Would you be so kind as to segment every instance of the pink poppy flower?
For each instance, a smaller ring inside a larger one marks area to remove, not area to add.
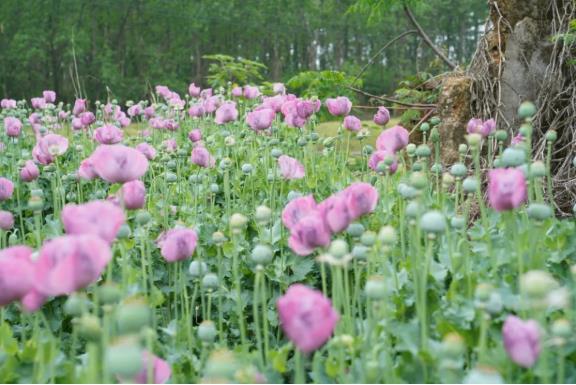
[[[139,180],[135,180],[128,182],[124,183],[121,189],[121,198],[124,204],[124,207],[129,210],[140,209],[144,207],[146,199],[146,188],[143,182]]]
[[[95,170],[93,163],[90,157],[81,161],[77,174],[78,177],[84,180],[90,180],[94,179],[99,176],[98,175]]]
[[[73,107],[73,111],[72,112],[74,116],[79,117],[80,114],[86,111],[86,99],[76,99]]]
[[[238,86],[232,88],[231,92],[231,96],[236,97],[241,97],[243,95],[243,91],[242,87]]]
[[[360,131],[362,127],[362,123],[360,119],[352,115],[347,115],[344,119],[343,125],[345,129],[350,130],[348,131],[356,132]]]
[[[142,108],[140,104],[135,104],[128,108],[127,112],[128,116],[133,117],[135,117],[141,115],[143,112]]]
[[[326,101],[326,106],[331,115],[336,116],[345,116],[349,114],[351,110],[352,106],[352,102],[346,97],[339,97],[335,98],[328,98]]]
[[[329,246],[331,239],[331,234],[329,229],[323,221],[322,214],[318,209],[307,213],[301,218],[296,223],[291,229],[291,233],[288,244],[292,251],[298,255],[303,256],[311,254],[315,248]]]
[[[384,130],[378,137],[376,141],[376,148],[379,150],[386,150],[395,153],[400,150],[407,146],[409,139],[409,133],[403,126],[398,125],[391,128]]]
[[[284,84],[282,83],[273,83],[272,86],[272,90],[275,95],[284,95],[286,92],[286,88]]]
[[[351,219],[355,220],[364,215],[373,212],[377,206],[379,197],[377,189],[368,183],[360,182],[352,184],[342,191],[345,194],[348,211]]]
[[[8,116],[4,118],[4,124],[6,135],[14,138],[20,136],[22,128],[22,122],[17,118]]]
[[[16,100],[12,99],[2,99],[0,102],[0,108],[5,109],[14,109],[17,107],[17,103]]]
[[[144,142],[142,143],[141,143],[136,146],[136,150],[140,151],[148,160],[152,160],[156,157],[157,153],[153,146],[145,142]]]
[[[345,193],[340,192],[329,197],[320,203],[318,207],[322,215],[324,221],[329,230],[333,233],[337,233],[346,229],[351,222],[351,218],[348,212],[348,207]]]
[[[265,130],[271,127],[273,121],[276,115],[274,110],[268,108],[256,110],[249,112],[246,116],[246,122],[253,130],[258,131]]]
[[[0,210],[0,230],[7,231],[11,230],[13,228],[14,224],[14,217],[12,213],[8,211]]]
[[[255,86],[245,86],[244,89],[243,93],[245,98],[248,99],[254,99],[260,96],[261,94],[260,90]]]
[[[161,250],[161,254],[167,262],[173,262],[185,259],[191,257],[195,250],[198,238],[195,230],[186,228],[175,228],[177,229],[172,229],[160,235],[157,241],[158,246]]]
[[[199,104],[196,104],[189,107],[188,113],[190,117],[200,117],[204,115],[205,113],[203,105]]]
[[[389,174],[394,174],[397,170],[398,164],[396,156],[391,152],[387,150],[378,150],[373,153],[370,158],[368,162],[368,166],[374,171],[378,171],[378,165],[382,162],[389,156],[393,161],[391,165],[389,166],[388,171]]]
[[[167,152],[171,153],[176,151],[177,147],[177,143],[175,139],[167,139],[162,142],[162,146]]]
[[[538,323],[533,320],[524,321],[514,316],[508,316],[503,325],[502,331],[504,347],[509,357],[517,364],[522,367],[527,368],[534,366],[540,354],[540,329]]]
[[[332,306],[331,301],[318,291],[301,284],[293,284],[288,289],[286,293],[278,299],[277,304],[278,312],[280,323],[284,332],[300,351],[307,354],[316,350],[326,343],[330,338],[339,320],[339,315]]]
[[[236,103],[232,102],[226,102],[219,107],[216,111],[215,118],[215,122],[220,125],[233,121],[235,121],[238,117],[238,111],[236,108]]]
[[[205,115],[207,113],[212,113],[216,111],[222,104],[222,100],[221,100],[220,96],[216,95],[215,96],[211,96],[204,100],[202,107],[204,111]]]
[[[474,118],[469,121],[467,125],[467,132],[470,134],[479,134],[483,137],[486,137],[494,132],[496,128],[496,124],[494,120],[490,119],[486,121],[482,121],[481,119]]]
[[[281,155],[278,159],[278,164],[280,171],[281,175],[286,179],[302,179],[305,175],[305,170],[303,165],[296,159],[285,155]]]
[[[79,117],[81,122],[84,127],[88,127],[89,126],[96,121],[95,115],[91,112],[90,111],[86,111],[86,112],[81,113]]]
[[[206,168],[211,168],[215,166],[215,160],[204,146],[198,145],[193,148],[191,155],[191,162],[199,166]]]
[[[40,149],[44,154],[49,155],[53,157],[63,155],[67,151],[69,143],[67,138],[60,135],[54,134],[48,134],[42,138],[38,143]]]
[[[144,109],[144,115],[145,119],[149,120],[155,116],[155,110],[154,106],[149,106]]]
[[[194,143],[200,141],[202,138],[202,133],[200,129],[193,129],[193,130],[189,132],[188,136],[189,140],[193,142]]]
[[[4,201],[10,199],[12,196],[14,189],[14,185],[12,181],[6,178],[2,177],[0,177],[0,201]]]
[[[112,258],[112,253],[108,244],[98,236],[92,235],[65,235],[46,242],[42,247],[35,265],[35,288],[41,295],[50,296],[68,295],[97,281],[100,277],[106,266]]]
[[[123,132],[117,127],[111,124],[106,124],[94,130],[93,139],[102,144],[115,144],[121,142],[123,139]]]
[[[43,97],[37,97],[31,99],[31,104],[34,109],[42,109],[46,107],[46,102]]]
[[[79,235],[88,234],[98,236],[110,244],[112,244],[115,239],[120,227],[124,224],[126,219],[123,211],[115,205],[107,201],[98,200],[79,205],[73,204],[67,204],[62,211],[61,218],[65,230],[67,234]]]
[[[195,85],[195,83],[191,83],[188,88],[188,92],[189,96],[194,97],[196,98],[200,96],[201,88]]]
[[[26,246],[13,246],[0,251],[0,281],[2,284],[2,290],[0,290],[0,306],[4,306],[14,301],[21,300],[34,288],[34,279],[35,269],[31,257],[33,250]]]
[[[56,100],[56,94],[54,91],[50,90],[46,90],[44,91],[43,92],[43,97],[46,103],[54,103]]]
[[[385,125],[389,122],[390,118],[390,113],[388,109],[386,107],[380,106],[377,111],[373,118],[374,123],[384,126]]]
[[[297,115],[302,118],[307,119],[311,116],[316,112],[316,104],[314,101],[310,100],[299,99],[295,101],[296,111]]]
[[[200,93],[200,97],[203,99],[207,99],[213,96],[213,92],[212,88],[206,88],[208,89],[203,89]]]
[[[286,97],[282,95],[275,95],[277,96],[269,97],[265,97],[261,105],[255,109],[264,109],[268,108],[273,110],[276,114],[277,113],[281,112],[282,106],[285,102],[286,101]]]
[[[497,211],[504,211],[517,208],[523,204],[527,198],[527,191],[526,180],[524,174],[520,169],[509,168],[505,169],[495,169],[488,172],[488,199],[491,207]]]
[[[317,209],[317,205],[312,195],[307,195],[309,196],[299,197],[292,200],[285,206],[282,212],[282,221],[285,227],[291,230],[306,214]]]
[[[24,165],[20,170],[20,177],[22,181],[26,182],[30,182],[38,178],[39,174],[39,170],[36,164],[32,161],[31,160],[27,160]]]
[[[94,168],[99,177],[110,183],[123,183],[140,178],[145,174],[148,168],[148,160],[140,151],[120,144],[114,145],[99,145],[90,157],[94,166]]]

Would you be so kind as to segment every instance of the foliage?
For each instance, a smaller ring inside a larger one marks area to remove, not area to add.
[[[263,79],[262,72],[266,70],[266,66],[258,62],[242,58],[236,58],[226,55],[204,55],[203,58],[215,62],[209,65],[207,79],[209,84],[213,87],[225,87],[232,83],[241,85],[252,84],[259,82]]]
[[[335,95],[346,96],[353,100],[356,98],[356,93],[348,88],[354,79],[354,77],[343,72],[339,71],[307,71],[297,74],[286,82],[287,87],[292,91],[305,98],[316,97],[322,100]],[[362,87],[362,78],[356,81],[357,87]]]

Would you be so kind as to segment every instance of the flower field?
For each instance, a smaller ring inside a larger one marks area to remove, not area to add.
[[[550,158],[557,134],[548,130],[546,159],[532,159],[532,103],[522,103],[518,113],[524,124],[514,133],[498,130],[494,120],[470,119],[458,163],[444,164],[440,120],[434,116],[411,130],[391,123],[388,108],[374,107],[375,138],[348,98],[336,95],[325,100],[303,99],[289,93],[281,82],[268,86],[248,86],[214,90],[191,85],[184,96],[165,86],[156,86],[149,100],[125,103],[77,99],[71,106],[60,102],[53,90],[28,100],[2,99],[0,107],[0,342],[0,383],[381,383],[574,383],[576,379],[576,312],[576,223],[573,218],[556,219],[551,189]],[[327,134],[318,130],[321,111],[330,115],[339,128]]]

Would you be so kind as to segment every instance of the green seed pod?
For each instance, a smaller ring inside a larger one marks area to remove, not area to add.
[[[477,191],[479,187],[478,180],[474,177],[470,176],[465,179],[464,180],[462,186],[463,186],[463,190],[467,193],[473,193]]]
[[[460,357],[465,353],[466,349],[465,341],[462,336],[454,332],[449,333],[443,338],[441,347],[442,353],[446,356],[451,358],[456,359]]]
[[[455,216],[451,218],[451,227],[455,229],[461,229],[465,227],[466,223],[465,218],[461,216]]]
[[[436,175],[441,175],[443,171],[443,169],[442,164],[438,163],[435,163],[431,168],[431,172]]]
[[[170,160],[166,163],[166,167],[170,170],[175,170],[177,167],[177,162],[174,160]]]
[[[506,141],[508,137],[508,133],[504,130],[497,130],[495,134],[497,141],[502,142]]]
[[[203,288],[207,290],[217,290],[219,287],[219,279],[217,275],[213,273],[207,273],[202,279],[201,283]]]
[[[131,230],[129,225],[125,223],[120,228],[117,233],[117,238],[120,239],[128,239],[131,235]]]
[[[250,164],[247,163],[242,165],[241,169],[244,174],[251,174],[253,170],[253,166]]]
[[[551,291],[558,287],[558,282],[548,272],[540,270],[532,270],[527,272],[520,277],[520,292],[524,295],[530,298],[543,298]]]
[[[526,155],[524,151],[516,148],[508,148],[504,150],[501,158],[502,162],[505,167],[516,167],[521,165],[525,163],[526,159]]]
[[[413,143],[409,143],[406,147],[406,151],[408,155],[412,157],[413,156],[416,154],[416,150],[417,148],[415,144]]]
[[[378,236],[372,231],[365,231],[362,235],[360,240],[363,246],[370,247],[374,245]]]
[[[283,153],[281,149],[275,148],[274,147],[271,151],[271,156],[275,158],[279,158]]]
[[[233,232],[237,233],[243,230],[247,224],[248,220],[245,216],[239,213],[234,213],[230,218],[229,224]]]
[[[412,171],[415,172],[419,172],[423,170],[423,166],[422,163],[417,161],[418,162],[414,162],[412,166]]]
[[[359,244],[354,246],[351,253],[354,258],[358,259],[363,260],[367,259],[369,248],[363,245]]]
[[[370,145],[365,145],[362,150],[362,154],[365,156],[369,156],[370,155],[374,152],[374,148]]]
[[[28,206],[30,210],[35,211],[41,211],[44,205],[44,203],[42,197],[32,196],[31,196],[28,202]]]
[[[527,101],[522,103],[519,107],[518,112],[518,116],[522,119],[527,119],[533,117],[536,113],[536,106],[531,102]]]
[[[210,192],[214,194],[215,194],[219,193],[220,189],[218,184],[216,183],[212,183],[210,186]]]
[[[421,132],[426,132],[430,130],[430,124],[426,122],[425,122],[421,124],[419,128]]]
[[[309,137],[310,141],[315,142],[319,140],[319,134],[315,132],[311,132],[313,133],[310,133]]]
[[[520,127],[519,131],[522,136],[526,138],[530,137],[532,135],[533,129],[532,125],[530,124],[524,124]]]
[[[347,242],[341,239],[337,239],[333,241],[332,241],[329,248],[329,254],[335,258],[337,259],[341,259],[348,254],[349,254],[349,247]]]
[[[557,139],[557,132],[554,130],[549,130],[548,132],[547,130],[545,137],[547,141],[552,143],[556,141]]]
[[[363,234],[365,230],[364,226],[360,223],[351,223],[346,230],[348,234],[354,238],[359,238]]]
[[[117,303],[121,300],[122,296],[122,292],[118,285],[111,282],[109,282],[104,284],[98,288],[99,298],[102,304],[113,304]]]
[[[466,155],[468,151],[468,146],[465,144],[460,144],[458,148],[458,151],[460,155]]]
[[[189,273],[194,280],[203,276],[207,273],[208,269],[206,262],[202,262],[195,260],[190,263],[189,268]]]
[[[436,116],[432,117],[429,121],[431,125],[436,126],[440,124],[441,122],[440,118]]]
[[[397,233],[394,227],[388,225],[380,228],[378,235],[378,238],[381,243],[387,245],[394,245],[397,241]]]
[[[406,216],[413,219],[417,218],[420,214],[422,210],[421,206],[420,205],[417,201],[410,201],[406,207]]]
[[[572,327],[570,321],[565,318],[560,318],[562,319],[555,320],[552,325],[551,329],[552,333],[555,337],[565,338],[567,339],[572,337],[573,333]]]
[[[302,197],[302,194],[300,192],[296,191],[290,191],[287,196],[288,201],[291,201],[297,198]]]
[[[482,141],[482,137],[480,134],[474,133],[472,134],[468,134],[466,137],[467,142],[470,147],[475,148],[479,147]]]
[[[204,320],[198,327],[198,337],[202,342],[210,344],[213,343],[217,335],[217,331],[214,322],[208,320]]]
[[[149,308],[145,304],[145,303],[139,300],[132,300],[132,301],[125,303],[119,305],[116,310],[116,320],[118,327],[118,331],[122,334],[138,333],[141,329],[150,324],[151,317]]]
[[[300,137],[297,142],[297,144],[299,147],[303,147],[307,145],[308,141],[307,140],[305,137]]]
[[[272,212],[270,208],[266,206],[262,205],[256,208],[255,217],[256,222],[257,222],[262,225],[269,223],[272,215]]]
[[[150,214],[146,211],[144,210],[140,210],[136,215],[135,219],[137,224],[141,226],[145,225],[152,219]]]
[[[405,199],[411,199],[415,198],[418,194],[418,190],[411,186],[407,185],[403,183],[400,183],[397,188],[397,190],[401,196]]]
[[[387,296],[389,290],[383,277],[377,276],[373,276],[368,278],[365,287],[365,293],[367,297],[371,300],[377,301],[382,300]]]
[[[116,376],[120,378],[133,378],[141,371],[143,366],[142,359],[143,350],[135,343],[131,342],[125,342],[120,344],[111,346],[107,348],[105,356],[107,370],[112,376]]]
[[[466,167],[463,163],[454,163],[450,169],[450,174],[458,178],[464,178],[468,173],[468,171]]]
[[[547,173],[545,164],[541,161],[537,161],[533,162],[530,168],[530,172],[532,177],[540,178],[545,177]]]
[[[64,312],[68,315],[74,317],[78,317],[82,315],[83,311],[86,307],[86,299],[81,295],[74,293],[68,297],[64,305]]]
[[[415,188],[421,190],[428,186],[429,183],[425,173],[421,172],[415,172],[410,175],[410,184]]]
[[[423,157],[427,158],[431,156],[431,150],[429,146],[425,144],[422,144],[418,146],[416,150],[416,155],[419,157]]]
[[[84,314],[78,321],[78,334],[83,338],[89,341],[99,341],[101,337],[102,330],[99,318],[93,315],[89,314]]]
[[[422,230],[428,233],[441,233],[445,231],[446,227],[446,221],[444,215],[439,211],[429,211],[422,216],[420,220],[420,226]]]
[[[494,289],[490,284],[482,283],[481,283],[476,286],[475,293],[475,299],[480,302],[487,302],[489,299]]]
[[[528,216],[532,219],[538,220],[539,221],[543,221],[549,218],[553,215],[553,209],[548,205],[540,203],[533,203],[528,206],[527,211]]]
[[[263,265],[263,266],[268,264],[272,261],[273,257],[273,251],[270,246],[263,244],[259,244],[254,247],[252,251],[251,256],[252,261],[258,265]]]
[[[219,166],[219,167],[221,170],[225,170],[229,169],[232,165],[232,160],[229,158],[224,158],[220,161]]]

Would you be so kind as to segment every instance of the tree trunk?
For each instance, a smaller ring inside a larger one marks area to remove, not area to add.
[[[481,38],[469,69],[465,72],[453,73],[446,77],[439,102],[439,112],[443,122],[440,128],[441,134],[455,144],[464,142],[467,121],[473,117],[496,119],[499,129],[507,130],[510,137],[516,134],[521,123],[517,117],[517,110],[522,101],[531,101],[536,104],[538,112],[533,121],[535,127],[533,140],[535,158],[544,159],[546,146],[544,135],[548,129],[558,130],[558,141],[555,145],[552,167],[554,176],[556,203],[560,209],[567,209],[567,204],[572,205],[576,192],[576,181],[572,173],[571,179],[567,167],[576,148],[576,83],[576,67],[568,63],[575,58],[574,45],[553,37],[568,30],[568,22],[576,16],[576,3],[572,0],[489,0],[490,20],[486,34]],[[457,154],[452,154],[447,161],[455,161]],[[469,88],[461,86],[469,83]]]

